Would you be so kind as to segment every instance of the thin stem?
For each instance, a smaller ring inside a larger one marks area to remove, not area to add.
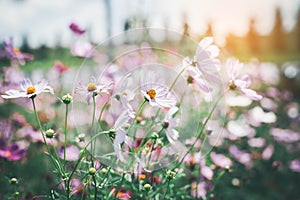
[[[168,180],[167,187],[163,197],[163,200],[164,200],[169,189],[170,180]]]
[[[94,130],[93,127],[94,129],[95,114],[96,110],[96,106],[95,95],[93,95],[93,112],[92,119],[92,123],[90,131],[91,135],[92,135]],[[96,140],[94,140],[91,144],[91,160],[93,167],[94,165],[94,154],[96,142]]]
[[[208,115],[208,116],[204,122],[200,129],[199,129],[201,122],[201,120],[199,120],[198,128],[197,128],[195,140],[191,146],[188,150],[184,155],[180,161],[180,162],[177,163],[173,169],[177,168],[183,161],[185,157],[189,154],[194,147],[197,141],[202,135],[203,131],[212,115],[218,104],[221,99],[229,90],[230,89],[226,89],[218,98],[215,103],[214,103],[212,108]],[[206,138],[206,135],[205,136]]]
[[[64,130],[64,136],[65,134],[64,143],[64,165],[66,162],[66,151],[67,137],[67,126],[68,112],[68,104],[66,104],[65,120],[65,122],[64,127],[65,125]]]
[[[135,123],[137,118],[142,110],[144,106],[147,101],[148,100],[144,100],[140,105],[138,108],[138,109],[132,122],[130,126],[127,131],[129,133],[131,129]],[[135,138],[135,133],[133,138],[134,140]]]
[[[186,67],[184,67],[178,74],[175,79],[172,83],[170,87],[168,92],[170,92],[173,88],[175,85],[177,81],[181,75],[186,69],[188,66]]]
[[[38,115],[35,104],[34,97],[31,98],[33,106],[36,119],[38,123],[39,128],[42,135],[43,140],[46,146],[47,150],[49,154],[51,153],[50,149],[46,141],[46,140],[42,126],[40,121]]]
[[[116,190],[116,192],[114,198],[116,199],[118,192],[122,185],[124,181],[125,175],[125,171],[122,176],[121,181]]]
[[[95,190],[94,193],[94,200],[98,199],[97,198],[97,183],[95,175],[93,175],[94,189]]]

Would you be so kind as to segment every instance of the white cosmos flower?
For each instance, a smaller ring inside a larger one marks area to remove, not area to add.
[[[53,90],[48,84],[46,80],[42,80],[38,82],[38,83],[34,85],[30,80],[31,79],[24,79],[24,80],[20,82],[20,86],[21,90],[16,90],[12,89],[7,91],[5,95],[1,95],[2,98],[7,99],[21,98],[22,97],[32,98],[41,93],[45,92],[49,92],[53,94],[54,94]]]
[[[178,131],[174,129],[178,126],[179,122],[179,119],[174,118],[174,114],[179,110],[178,107],[172,107],[167,113],[165,118],[164,121],[164,125],[166,133],[166,134],[168,141],[172,144],[174,144],[177,139],[178,139],[179,135]]]
[[[86,96],[86,100],[89,105],[90,103],[90,101],[94,94],[95,96],[99,94],[101,95],[108,94],[111,89],[113,84],[110,82],[106,84],[99,84],[96,79],[95,77],[91,77],[91,80],[89,84],[87,85],[83,85],[82,82],[79,82],[79,84],[75,89],[75,93],[80,95],[84,95]]]
[[[167,87],[163,85],[159,85],[154,83],[150,83],[142,86],[142,91],[141,91],[147,101],[149,101],[149,102],[151,106],[156,106],[164,108],[170,108],[175,106],[176,104],[176,100],[170,92],[169,94],[169,91]]]
[[[122,112],[119,117],[116,121],[114,127],[116,135],[115,139],[114,140],[114,150],[116,154],[117,158],[123,162],[125,160],[123,155],[122,154],[122,150],[121,145],[126,139],[126,132],[124,128],[124,126],[128,123],[131,118],[130,115],[130,111],[126,110]]]

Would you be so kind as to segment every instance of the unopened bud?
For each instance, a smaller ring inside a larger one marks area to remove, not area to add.
[[[63,96],[62,99],[63,103],[65,104],[69,104],[73,101],[73,97],[69,94],[67,94]]]
[[[46,137],[50,139],[52,139],[55,135],[55,133],[53,129],[48,129],[46,132]]]

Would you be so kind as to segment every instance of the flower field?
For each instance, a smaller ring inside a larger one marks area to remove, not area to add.
[[[43,67],[43,61],[36,55],[16,48],[12,39],[3,39],[0,48],[1,69],[0,90],[0,199],[189,199],[279,199],[299,199],[300,166],[299,91],[299,62],[287,62],[283,65],[252,59],[244,63],[226,54],[226,49],[215,44],[213,36],[203,37],[198,41],[170,30],[154,29],[133,29],[110,38],[99,44],[94,44],[85,38],[86,30],[72,22],[68,27],[75,39],[65,52],[72,61],[60,61],[60,53],[56,54],[58,58],[46,60],[52,67]],[[158,39],[162,33],[170,35],[168,40]],[[41,67],[25,68],[36,63]]]

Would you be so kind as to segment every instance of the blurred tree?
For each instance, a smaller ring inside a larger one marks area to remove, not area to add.
[[[213,30],[212,25],[212,21],[208,21],[207,25],[207,29],[205,35],[208,36],[213,36]]]
[[[282,16],[281,12],[279,8],[276,8],[275,15],[275,20],[273,30],[271,34],[272,42],[273,47],[275,51],[280,52],[284,52],[285,50],[285,42],[284,38],[285,34],[283,29]]]
[[[259,37],[257,32],[255,28],[256,21],[255,18],[251,18],[250,20],[248,34],[247,32],[246,38],[249,48],[252,54],[253,53],[257,53],[259,50],[259,40],[258,42]]]

